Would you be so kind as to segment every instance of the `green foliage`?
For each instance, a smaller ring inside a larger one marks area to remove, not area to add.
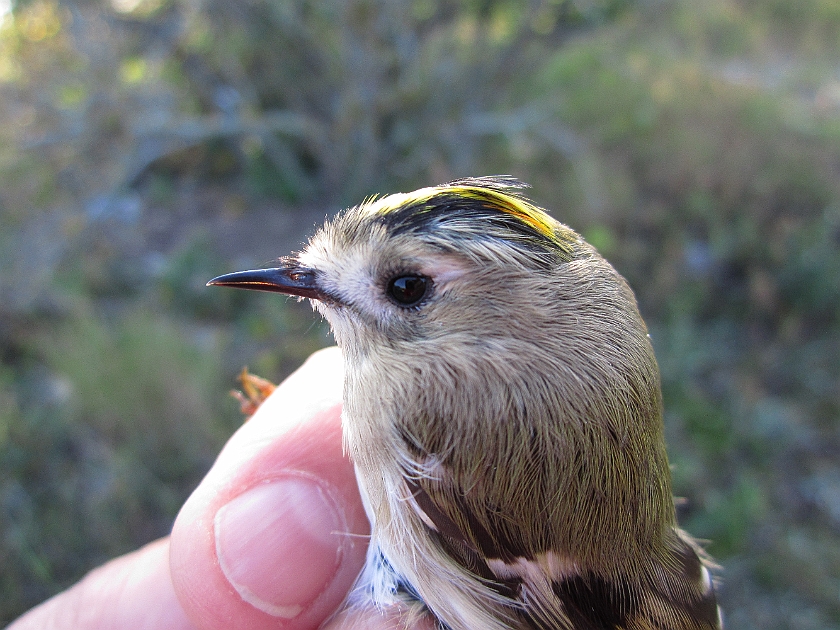
[[[11,611],[36,603],[53,589],[78,578],[79,563],[91,565],[166,533],[177,510],[237,421],[223,401],[224,389],[220,371],[220,340],[195,337],[198,332],[140,310],[111,321],[93,312],[36,332],[30,339],[32,347],[25,378],[2,389],[4,437],[0,460],[5,539],[0,610]]]
[[[207,290],[206,283],[211,279],[225,272],[220,260],[213,250],[207,238],[199,235],[179,250],[173,251],[159,271],[156,289],[160,301],[169,308],[180,311],[191,317],[199,319],[231,319],[247,311],[248,303],[254,299],[250,294],[243,292],[225,292],[223,296]]]

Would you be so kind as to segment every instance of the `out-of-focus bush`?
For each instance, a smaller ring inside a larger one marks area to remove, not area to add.
[[[661,364],[676,493],[687,498],[680,519],[724,565],[722,597],[730,627],[821,629],[840,626],[840,509],[840,361],[840,93],[834,52],[840,37],[840,12],[831,2],[750,0],[593,0],[347,1],[31,0],[18,3],[0,30],[0,304],[0,619],[9,619],[104,559],[160,534],[237,421],[234,403],[223,398],[240,366],[279,379],[327,339],[305,304],[202,287],[216,273],[263,263],[294,248],[323,216],[370,193],[403,190],[467,175],[510,172],[531,183],[535,198],[586,236],[629,278],[649,325]]]

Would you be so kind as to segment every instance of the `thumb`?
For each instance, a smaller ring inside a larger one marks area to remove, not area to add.
[[[171,536],[170,564],[175,591],[189,617],[202,629],[230,628],[303,630],[317,627],[338,608],[364,562],[369,527],[359,497],[352,465],[342,452],[340,420],[341,378],[341,354],[334,349],[317,353],[270,396],[251,419],[230,440],[209,473],[180,511]]]

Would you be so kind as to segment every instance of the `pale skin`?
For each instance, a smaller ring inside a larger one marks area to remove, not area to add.
[[[254,416],[229,440],[209,473],[182,508],[170,535],[93,570],[77,584],[23,615],[7,630],[103,630],[107,629],[226,630],[239,629],[324,630],[432,630],[434,623],[424,618],[408,627],[398,610],[355,610],[336,613],[364,563],[369,526],[358,492],[352,465],[341,451],[341,420],[342,357],[334,347],[315,354],[265,401]]]

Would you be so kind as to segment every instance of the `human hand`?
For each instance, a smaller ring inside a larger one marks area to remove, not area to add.
[[[249,629],[315,630],[338,609],[364,563],[369,526],[357,489],[353,466],[342,453],[340,421],[343,359],[336,348],[314,354],[298,371],[285,380],[225,446],[211,470],[180,511],[170,537],[157,541],[95,569],[80,582],[16,620],[7,630],[99,630],[114,628],[186,630]],[[322,630],[367,630],[406,629],[399,610],[358,609],[337,614]],[[411,628],[432,630],[434,624],[426,618]]]

